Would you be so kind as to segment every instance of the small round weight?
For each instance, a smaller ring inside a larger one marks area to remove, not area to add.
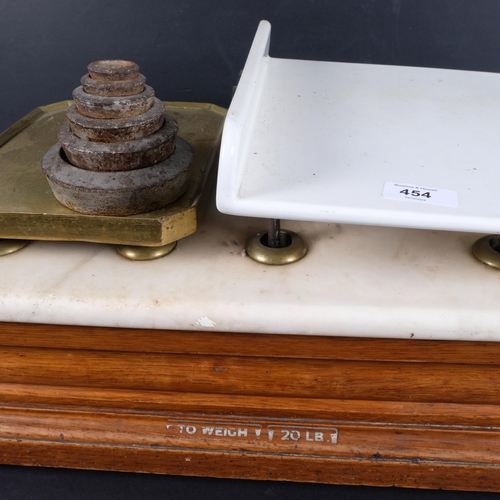
[[[73,90],[73,98],[79,112],[87,117],[104,119],[117,118],[124,118],[143,114],[153,106],[155,93],[153,89],[149,86],[145,86],[145,89],[141,93],[129,96],[111,97],[97,96],[84,92],[82,85]]]
[[[144,75],[140,74],[134,79],[119,81],[100,81],[92,79],[87,73],[81,78],[81,82],[84,92],[93,95],[108,97],[126,96],[133,95],[140,93],[144,90],[146,79]]]
[[[139,73],[139,68],[137,64],[130,61],[118,60],[101,60],[90,63],[87,67],[91,78],[100,81],[113,81],[128,80],[136,78]]]
[[[164,122],[165,112],[165,108],[162,102],[155,97],[153,105],[148,111],[140,115],[125,118],[105,119],[92,118],[81,115],[77,110],[75,105],[70,106],[67,111],[67,116],[70,123],[70,129],[76,136],[89,141],[106,142],[114,142],[141,139],[155,132],[160,129]]]

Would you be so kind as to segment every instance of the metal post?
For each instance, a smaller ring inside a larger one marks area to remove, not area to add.
[[[271,248],[280,248],[280,219],[268,219],[268,246]]]

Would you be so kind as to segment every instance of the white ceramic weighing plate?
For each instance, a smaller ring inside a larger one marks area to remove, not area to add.
[[[449,70],[279,59],[268,56],[271,26],[263,20],[257,32],[224,126],[217,192],[217,207],[224,213],[256,217],[491,233],[500,233],[500,205],[497,192],[500,181],[500,74]]]

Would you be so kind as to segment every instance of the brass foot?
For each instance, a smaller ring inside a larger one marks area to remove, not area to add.
[[[158,247],[148,247],[125,245],[118,245],[116,248],[117,252],[122,256],[130,260],[139,261],[144,261],[157,259],[165,256],[172,252],[178,243],[175,241],[166,245]]]
[[[280,246],[277,248],[272,248],[268,246],[268,231],[261,232],[252,237],[247,243],[246,250],[247,255],[254,260],[261,263],[271,265],[283,265],[292,263],[298,261],[306,255],[308,249],[306,244],[302,238],[294,232],[286,230],[281,230],[279,234],[280,238]]]
[[[492,268],[500,270],[500,235],[488,235],[477,240],[472,247],[472,254],[482,263]]]
[[[31,241],[27,240],[5,239],[0,239],[0,256],[8,255],[14,253],[23,248]]]

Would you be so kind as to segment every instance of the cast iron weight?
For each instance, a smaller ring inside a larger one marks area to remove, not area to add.
[[[57,200],[69,209],[88,215],[107,216],[124,216],[144,213],[160,209],[180,198],[188,188],[193,160],[193,150],[189,144],[176,136],[178,125],[174,118],[166,114],[164,104],[155,97],[154,90],[145,84],[146,80],[135,63],[121,60],[105,60],[91,63],[88,67],[88,74],[81,78],[82,85],[73,91],[74,104],[67,111],[68,123],[61,128],[58,141],[42,158],[42,169]],[[158,258],[171,252],[176,247],[174,242],[163,246],[151,248],[122,245],[117,247],[118,253],[131,260],[148,260]],[[12,251],[11,244],[6,251]]]
[[[175,201],[183,195],[189,184],[193,155],[192,148],[176,136],[178,125],[174,118],[166,114],[164,104],[155,97],[154,90],[146,84],[137,64],[121,60],[105,60],[91,63],[88,67],[88,74],[83,77],[87,87],[79,86],[73,92],[75,104],[68,108],[67,115],[69,123],[63,125],[59,134],[59,142],[46,153],[42,160],[42,169],[57,200],[70,209],[87,215],[110,216],[128,216],[158,210]]]

